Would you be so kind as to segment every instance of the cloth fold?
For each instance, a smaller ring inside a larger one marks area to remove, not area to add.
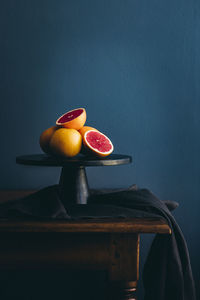
[[[53,185],[40,190],[34,193],[19,199],[15,199],[6,203],[0,204],[0,218],[14,218],[49,219],[71,219],[60,199],[58,185]]]
[[[60,200],[59,189],[57,185],[54,185],[41,190],[24,198],[0,205],[0,218],[29,218],[36,219],[40,218],[57,219],[103,218],[111,217],[116,218],[125,218],[129,217],[142,218],[148,217],[161,218],[165,219],[171,228],[173,234],[167,235],[157,234],[154,239],[145,264],[143,272],[143,280],[145,292],[144,300],[195,300],[195,290],[188,248],[182,232],[170,211],[177,207],[178,203],[170,201],[162,201],[155,196],[152,192],[146,189],[140,189],[134,185],[127,189],[107,190],[91,190],[89,200],[87,205],[70,205],[65,208]]]
[[[170,211],[170,209],[177,207],[177,203],[173,203],[169,201],[164,202],[159,199],[150,191],[146,189],[131,189],[117,193],[113,192],[106,195],[101,199],[102,195],[96,195],[94,201],[103,203],[106,202],[123,208],[127,207],[130,209],[142,211],[146,213],[151,213],[164,218],[168,223],[172,231],[172,235],[167,235],[157,234],[152,243],[143,271],[143,280],[145,291],[145,300],[194,300],[196,299],[195,288],[191,266],[188,248],[182,232]]]

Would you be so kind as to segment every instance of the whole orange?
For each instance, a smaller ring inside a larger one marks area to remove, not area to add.
[[[88,126],[83,126],[79,131],[82,136],[82,139],[86,131],[87,132],[89,130],[97,130],[98,132],[98,130],[92,127]]]
[[[59,128],[61,129],[56,130],[52,137],[50,141],[50,147],[52,151],[52,153],[65,157],[71,157],[75,156],[80,152],[82,145],[82,137],[80,133],[77,130],[73,129],[63,128]]]
[[[44,130],[40,136],[39,143],[41,148],[45,153],[49,153],[51,152],[50,149],[49,145],[50,141],[51,138],[54,133],[58,128],[57,126],[53,126],[49,128],[45,130]]]

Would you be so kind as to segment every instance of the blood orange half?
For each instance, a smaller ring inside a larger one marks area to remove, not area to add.
[[[83,140],[84,146],[88,149],[94,154],[100,157],[104,157],[109,155],[113,152],[114,148],[112,143],[108,137],[102,133],[98,131],[94,130],[88,130],[90,131],[86,131],[83,137]]]
[[[56,124],[57,125],[61,127],[65,127],[66,128],[79,130],[80,129],[83,127],[86,121],[86,112],[84,108],[80,108],[76,109],[69,111],[61,116],[57,119]]]

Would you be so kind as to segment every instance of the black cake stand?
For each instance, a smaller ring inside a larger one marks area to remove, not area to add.
[[[89,193],[88,183],[86,174],[85,167],[96,166],[110,166],[121,165],[131,163],[132,159],[131,156],[126,155],[122,155],[112,154],[104,158],[94,158],[85,156],[80,154],[75,157],[71,158],[62,158],[54,156],[43,154],[37,154],[31,155],[18,156],[15,161],[19,164],[27,165],[40,166],[51,166],[62,167],[62,169],[59,183],[61,200],[65,207],[68,204],[86,204]]]

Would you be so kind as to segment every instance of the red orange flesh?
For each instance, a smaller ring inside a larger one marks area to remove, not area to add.
[[[95,130],[88,130],[90,131],[86,131],[83,137],[83,142],[85,147],[89,149],[92,153],[100,157],[104,157],[109,155],[113,152],[114,148],[112,143],[110,139],[107,136],[100,132]]]
[[[84,125],[86,121],[86,112],[84,108],[80,108],[76,109],[69,111],[61,116],[57,119],[56,124],[58,126],[67,128],[71,129],[75,129],[77,130],[81,129]]]

